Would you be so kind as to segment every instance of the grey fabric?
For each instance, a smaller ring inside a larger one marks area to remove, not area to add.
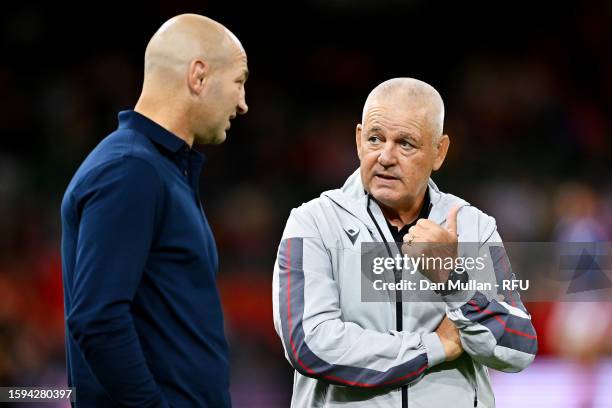
[[[283,235],[273,273],[273,304],[275,328],[281,339],[288,360],[295,369],[292,407],[401,407],[400,385],[408,384],[409,407],[472,406],[476,395],[479,407],[495,406],[486,366],[511,372],[525,368],[535,357],[537,342],[529,316],[524,310],[493,299],[491,294],[473,293],[457,293],[441,302],[419,302],[403,303],[403,332],[395,331],[395,303],[361,302],[360,247],[362,242],[383,242],[382,237],[367,212],[367,200],[358,169],[341,189],[324,192],[320,197],[292,210]],[[457,197],[441,192],[430,179],[429,191],[432,208],[428,218],[444,226],[449,209],[459,205],[458,232],[460,242],[494,243],[503,248],[494,219]],[[446,363],[443,347],[435,331],[445,315],[458,326],[465,352],[459,359]],[[394,241],[378,205],[371,199],[370,208],[387,242]]]

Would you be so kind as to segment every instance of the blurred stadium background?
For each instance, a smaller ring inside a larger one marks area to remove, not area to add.
[[[4,5],[0,25],[0,376],[0,385],[44,386],[65,384],[63,311],[59,243],[59,204],[69,178],[92,147],[116,126],[116,113],[134,106],[141,85],[143,52],[150,36],[166,18],[184,12],[196,12],[215,18],[236,33],[247,50],[251,74],[247,86],[248,114],[235,122],[224,145],[202,149],[208,157],[201,183],[203,202],[217,239],[221,262],[219,278],[232,354],[232,394],[235,407],[287,407],[293,376],[273,329],[271,314],[271,272],[277,246],[290,209],[330,188],[337,188],[357,166],[353,132],[368,92],[381,81],[396,76],[412,76],[433,84],[445,99],[447,114],[445,130],[453,140],[445,167],[434,178],[443,190],[462,196],[497,218],[502,237],[508,241],[612,241],[612,45],[612,2],[507,2],[502,6],[473,2],[456,2],[446,6],[419,0],[318,0],[287,2],[282,6],[248,3],[180,0],[142,3],[106,2],[60,7],[57,3]],[[537,361],[520,375],[492,373],[499,407],[612,407],[612,303],[528,304],[541,341]]]

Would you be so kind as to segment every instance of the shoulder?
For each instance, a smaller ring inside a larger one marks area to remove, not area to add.
[[[288,236],[296,235],[303,236],[319,236],[319,230],[317,226],[317,219],[329,204],[325,198],[321,197],[317,197],[291,210],[289,216],[285,230],[285,235]]]
[[[140,160],[149,164],[151,168],[158,169],[162,154],[149,137],[132,129],[119,129],[106,137],[100,144],[101,150],[110,158],[118,156]]]
[[[126,182],[142,177],[146,180],[151,178],[159,180],[159,164],[160,154],[150,140],[145,136],[130,129],[119,129],[106,136],[89,154],[77,170],[69,187],[76,188],[80,185],[100,181],[100,177],[111,177],[116,174],[124,177]]]
[[[164,189],[156,170],[146,161],[130,156],[122,156],[99,164],[82,173],[79,177],[75,177],[66,191],[62,200],[62,216],[66,217],[73,213],[77,218],[87,208],[107,209],[103,211],[114,211],[119,207],[137,206],[139,213],[149,208],[160,208],[164,199]]]
[[[95,193],[107,194],[110,198],[123,192],[128,192],[132,195],[140,195],[144,199],[161,192],[162,182],[158,171],[151,161],[137,155],[123,154],[90,163],[84,162],[66,191],[77,199],[84,196],[90,196]]]

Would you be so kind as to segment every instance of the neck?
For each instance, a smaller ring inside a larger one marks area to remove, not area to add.
[[[157,103],[141,95],[134,109],[137,112],[145,116],[186,142],[191,148],[194,141],[194,136],[188,129],[186,115],[176,108],[169,108],[167,107],[180,106],[168,99],[165,103]]]
[[[403,206],[400,208],[393,208],[384,204],[385,203],[378,202],[383,214],[390,224],[400,229],[405,225],[413,223],[416,220],[420,213],[425,200],[425,194],[427,190],[426,188],[417,198],[407,205]]]

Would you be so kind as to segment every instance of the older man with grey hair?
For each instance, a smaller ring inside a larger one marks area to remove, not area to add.
[[[431,179],[431,173],[442,166],[450,144],[449,136],[443,133],[444,104],[438,92],[428,84],[412,78],[395,78],[382,83],[371,92],[365,103],[361,124],[356,126],[356,144],[361,168],[350,176],[342,188],[329,191],[292,211],[282,237],[274,270],[273,289],[274,321],[288,360],[295,370],[292,407],[425,407],[468,406],[493,407],[495,403],[487,367],[509,372],[521,371],[532,362],[537,350],[537,338],[528,313],[515,292],[507,302],[471,289],[443,290],[440,302],[403,303],[401,295],[390,302],[362,302],[360,247],[362,243],[379,242],[392,254],[393,241],[406,244],[396,246],[407,252],[413,243],[437,243],[456,247],[458,242],[472,242],[481,245],[496,243],[503,249],[494,219],[458,197],[441,192]],[[436,283],[463,282],[467,275],[451,269],[429,274],[425,269],[420,272]],[[490,261],[494,269],[508,264],[504,251],[497,251]]]

